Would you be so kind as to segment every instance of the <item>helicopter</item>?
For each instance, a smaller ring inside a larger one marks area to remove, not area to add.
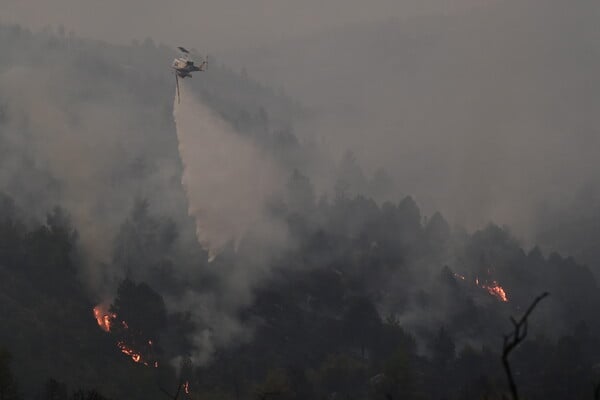
[[[178,102],[180,102],[179,78],[183,79],[187,77],[192,77],[192,72],[205,71],[207,61],[205,60],[200,63],[200,65],[195,65],[194,61],[190,60],[189,57],[190,52],[186,48],[179,46],[178,48],[181,53],[179,57],[175,58],[171,66],[175,72],[176,82],[177,88]]]

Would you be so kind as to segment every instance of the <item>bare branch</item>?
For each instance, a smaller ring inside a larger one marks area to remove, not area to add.
[[[511,394],[513,400],[519,400],[517,388],[512,373],[508,359],[509,354],[526,338],[528,331],[528,318],[529,316],[540,301],[549,295],[548,291],[544,293],[537,297],[536,297],[525,313],[518,322],[513,317],[509,318],[514,326],[514,330],[509,334],[504,336],[502,360],[507,377]]]
[[[175,394],[175,395],[170,394],[169,392],[164,389],[165,388],[159,387],[159,388],[165,395],[174,400],[177,400],[179,396],[183,383],[180,383]]]

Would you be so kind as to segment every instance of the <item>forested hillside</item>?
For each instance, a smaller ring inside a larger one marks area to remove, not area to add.
[[[385,171],[369,177],[349,152],[336,168],[337,182],[324,193],[315,189],[314,163],[328,163],[315,142],[295,134],[294,123],[307,112],[290,98],[210,60],[207,73],[193,76],[190,87],[205,104],[275,159],[288,178],[280,194],[271,198],[264,212],[285,227],[285,243],[273,249],[257,228],[225,248],[210,264],[206,252],[196,241],[194,221],[189,218],[173,117],[175,82],[167,67],[173,51],[150,41],[121,47],[81,39],[61,31],[34,33],[16,26],[0,26],[0,213],[0,399],[160,399],[182,387],[180,398],[203,399],[500,399],[508,390],[501,362],[502,337],[513,328],[509,316],[519,317],[540,292],[551,292],[530,317],[528,340],[510,357],[522,398],[540,399],[591,398],[598,376],[600,325],[594,314],[600,306],[600,291],[590,269],[571,258],[522,246],[508,228],[492,224],[472,232],[449,223],[440,213],[425,215],[411,196],[381,203],[369,196],[386,185]]]

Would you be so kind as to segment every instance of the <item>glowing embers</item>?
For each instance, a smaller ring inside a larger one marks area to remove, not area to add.
[[[130,329],[128,323],[124,320],[120,321],[120,328],[118,324],[117,314],[109,311],[109,307],[101,304],[94,307],[93,312],[98,325],[102,330],[108,333],[115,334],[115,323],[121,332],[126,332]],[[116,344],[117,348],[124,354],[128,356],[136,363],[157,368],[159,366],[158,361],[150,361],[145,359],[141,352],[137,350],[132,346],[127,344],[125,340],[119,340]],[[153,341],[149,338],[147,341],[147,349],[150,354],[152,354]]]
[[[478,287],[486,290],[490,295],[503,302],[508,302],[509,300],[505,290],[496,280],[486,281],[485,282],[476,277],[473,282]],[[460,274],[454,273],[455,277],[463,281],[467,281],[466,277]]]

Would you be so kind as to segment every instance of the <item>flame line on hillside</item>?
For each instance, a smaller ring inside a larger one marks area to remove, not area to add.
[[[98,305],[93,308],[94,316],[99,327],[106,333],[111,333],[111,329],[113,325],[113,321],[117,319],[117,314],[112,312],[106,311],[106,306]],[[124,354],[128,356],[136,363],[142,364],[146,366],[152,366],[157,369],[159,365],[157,360],[150,365],[148,361],[144,361],[141,353],[128,346],[124,341],[121,340],[116,343],[117,348]],[[124,329],[128,331],[129,327],[125,320],[122,320],[121,323]],[[153,344],[152,339],[148,339],[148,344],[151,348]]]
[[[496,298],[502,302],[508,302],[509,300],[507,294],[505,290],[496,280],[492,280],[490,284],[483,283],[476,277],[473,282],[477,287],[484,289],[492,296]],[[467,281],[466,277],[457,273],[453,275],[463,281]]]

